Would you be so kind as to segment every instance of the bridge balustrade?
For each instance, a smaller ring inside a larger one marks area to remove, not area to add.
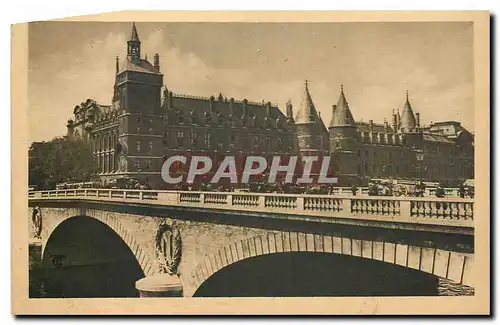
[[[281,195],[277,195],[275,196],[265,196],[264,199],[264,203],[265,207],[276,208],[293,209],[297,208],[297,197],[292,197]]]
[[[413,217],[435,218],[466,219],[473,219],[473,202],[458,202],[424,201],[413,201],[409,204],[411,204],[410,216]]]
[[[202,193],[196,192],[190,193],[192,192],[179,192],[179,202],[182,203],[202,203]]]
[[[210,193],[206,193],[205,195],[204,193],[204,203],[215,204],[227,204],[227,200],[228,196],[227,194],[220,193],[214,194]]]
[[[356,214],[369,214],[396,215],[400,215],[400,202],[396,200],[382,199],[375,200],[371,199],[352,199],[350,212]]]
[[[232,194],[232,204],[233,206],[252,207],[257,207],[259,204],[259,197],[258,195],[248,194]]]
[[[80,189],[76,190],[58,190],[29,192],[29,200],[56,200],[65,198],[78,199],[104,200],[125,202],[144,201],[148,202],[155,201],[155,204],[178,206],[194,206],[206,209],[218,208],[234,211],[241,211],[265,213],[270,212],[277,213],[303,215],[331,218],[376,220],[383,221],[433,224],[450,226],[473,227],[474,200],[465,198],[434,198],[380,197],[341,195],[318,195],[267,193],[202,192],[186,191],[121,190],[110,189]]]
[[[323,211],[331,211],[338,212],[343,211],[343,199],[336,198],[332,197],[323,197],[325,196],[317,197],[310,197],[308,196],[303,198],[303,203],[304,201],[303,208],[304,210]]]

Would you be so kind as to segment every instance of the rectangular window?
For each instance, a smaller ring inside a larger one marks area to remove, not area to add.
[[[136,121],[136,131],[138,135],[140,132],[141,119],[139,118],[137,118]]]
[[[253,149],[257,151],[259,148],[259,138],[258,136],[254,136],[253,141]]]
[[[193,147],[196,147],[197,145],[197,133],[193,131],[191,131],[191,143]]]
[[[266,138],[266,146],[267,150],[271,150],[272,146],[271,138],[268,135]]]
[[[137,141],[136,143],[136,147],[138,154],[141,150],[141,145],[140,141]]]
[[[234,134],[232,134],[230,138],[229,147],[232,150],[234,150],[237,142],[237,136]]]
[[[211,148],[211,145],[212,135],[208,133],[207,132],[204,136],[204,141],[205,145],[207,148]]]
[[[167,146],[170,144],[169,137],[169,132],[164,132],[163,135],[163,143],[166,147]]]
[[[177,134],[177,141],[178,147],[183,147],[184,145],[184,133],[183,131],[179,131]]]

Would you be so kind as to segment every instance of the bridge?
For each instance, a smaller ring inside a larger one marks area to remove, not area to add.
[[[84,297],[172,296],[197,297],[207,296],[416,295],[455,295],[473,294],[474,238],[474,200],[454,197],[436,198],[429,197],[417,198],[354,196],[344,194],[322,195],[258,193],[130,190],[112,189],[74,189],[29,192],[30,239],[30,274],[38,275],[31,289],[45,292],[45,296]]]

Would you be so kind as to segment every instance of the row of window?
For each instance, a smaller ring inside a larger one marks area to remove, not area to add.
[[[146,152],[150,154],[153,152],[153,141],[149,140],[151,141],[148,141],[148,145],[147,150]],[[143,141],[137,140],[136,143],[136,151],[137,153],[141,153],[141,142]]]
[[[136,133],[140,135],[141,131],[146,130],[150,135],[153,131],[153,123],[152,119],[141,119],[140,117],[136,119]]]
[[[117,160],[113,153],[109,155],[103,155],[105,156],[98,155],[94,156],[94,162],[97,167],[98,171],[101,173],[107,173],[114,172],[118,170],[118,165]]]
[[[203,138],[201,143],[196,132],[193,131],[188,134],[183,131],[178,131],[173,133],[175,136],[175,142],[172,138],[171,132],[164,132],[163,137],[163,142],[164,146],[170,147],[174,146],[179,147],[185,147],[189,145],[193,147],[197,147],[202,143],[205,148],[213,148],[213,145],[216,145],[216,148],[221,150],[226,149],[232,150],[237,149],[271,150],[275,149],[279,150],[292,149],[292,138],[288,136],[288,144],[280,137],[276,138],[274,142],[271,136],[267,136],[239,137],[235,134],[231,134],[227,139],[218,139],[214,142],[214,136],[209,133],[204,133]],[[238,143],[240,139],[242,143]],[[275,145],[273,147],[273,141]]]
[[[96,155],[94,158],[94,162],[97,167],[98,173],[109,173],[118,171],[119,167],[118,166],[118,157],[114,155],[103,155],[105,156]],[[141,160],[136,159],[134,163],[134,167],[136,171],[152,171],[152,161],[149,159],[144,159],[141,165]]]
[[[148,159],[142,161],[145,163],[141,164],[141,160],[136,159],[134,165],[134,167],[135,171],[139,172],[144,171],[152,171],[152,161]]]
[[[99,151],[110,150],[114,149],[118,141],[118,136],[116,132],[111,132],[106,134],[94,136],[92,143],[93,143],[93,150],[94,152]]]
[[[183,113],[178,112],[170,118],[166,113],[163,118],[166,123],[171,122],[181,124],[192,124],[199,125],[201,121],[204,125],[216,124],[221,125],[243,126],[256,127],[262,127],[268,129],[274,128],[277,129],[282,129],[286,128],[286,120],[280,116],[277,118],[266,118],[258,125],[256,116],[243,116],[236,118],[230,116],[226,118],[221,114],[216,114],[215,120],[209,112],[204,113],[202,121],[193,113],[189,114],[189,118],[186,118]]]

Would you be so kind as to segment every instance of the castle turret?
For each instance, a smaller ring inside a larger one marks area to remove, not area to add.
[[[343,85],[341,85],[341,93],[336,106],[334,110],[332,115],[332,119],[330,123],[330,127],[356,127],[355,121],[351,112],[343,90]]]
[[[358,175],[358,166],[359,162],[356,155],[360,145],[360,137],[357,131],[357,126],[351,111],[342,86],[341,87],[341,92],[336,105],[333,105],[332,118],[329,127],[329,138],[330,152],[337,163],[337,174],[340,183],[356,183]]]
[[[310,151],[323,151],[328,148],[324,145],[327,143],[328,134],[326,129],[320,118],[312,99],[308,87],[308,83],[306,79],[304,92],[299,110],[295,119],[295,124],[298,142],[298,147],[301,152]]]
[[[358,145],[358,138],[356,124],[343,90],[343,86],[341,86],[341,92],[337,104],[333,106],[332,117],[329,127],[330,151],[333,152],[340,150],[355,150]]]
[[[417,124],[415,116],[412,108],[408,98],[408,91],[406,91],[406,100],[401,117],[400,125],[400,129],[402,133],[411,132],[415,130]]]

